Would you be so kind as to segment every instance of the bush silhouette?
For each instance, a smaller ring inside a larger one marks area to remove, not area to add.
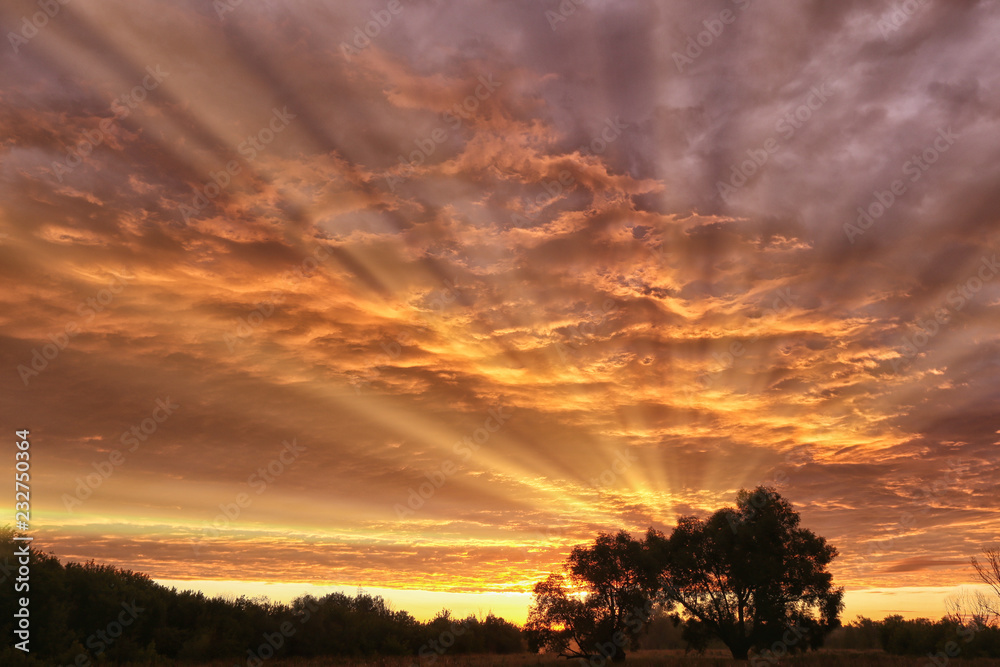
[[[11,584],[0,587],[0,632],[12,638],[17,598],[26,595],[30,598],[30,656],[8,644],[0,648],[0,664],[7,666],[63,664],[86,664],[152,662],[160,658],[188,661],[281,656],[331,656],[418,655],[419,650],[440,637],[439,620],[421,623],[404,611],[395,611],[383,598],[359,591],[355,596],[333,593],[320,598],[304,596],[287,605],[274,603],[262,598],[208,598],[200,593],[167,588],[152,581],[147,575],[95,562],[61,564],[55,557],[30,548],[30,591],[18,593]],[[525,650],[520,627],[491,614],[482,619],[471,616],[464,621],[465,632],[445,650],[449,654],[473,652],[513,653]],[[14,532],[0,528],[0,562],[16,571]],[[108,627],[122,618],[129,621],[124,627]],[[136,610],[133,618],[125,607]]]

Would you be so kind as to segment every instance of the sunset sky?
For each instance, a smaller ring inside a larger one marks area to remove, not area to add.
[[[999,9],[985,0],[855,1],[408,0],[175,2],[75,0],[45,13],[32,1],[0,7],[0,297],[3,424],[31,431],[34,544],[72,562],[93,559],[148,573],[174,586],[287,598],[322,586],[377,591],[422,618],[445,606],[524,620],[531,586],[601,530],[670,530],[679,515],[704,515],[734,501],[737,490],[771,483],[801,512],[803,523],[839,548],[833,579],[848,588],[845,621],[860,613],[941,616],[948,597],[973,580],[968,558],[996,542],[1000,508],[1000,123]]]

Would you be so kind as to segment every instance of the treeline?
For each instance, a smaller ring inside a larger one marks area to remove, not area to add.
[[[925,619],[905,619],[897,614],[878,621],[862,617],[834,631],[826,640],[827,647],[837,649],[864,650],[881,650],[895,655],[918,656],[931,656],[968,659],[981,657],[1000,658],[1000,627],[969,622],[961,623],[955,619],[946,618],[936,621]]]
[[[968,621],[963,624],[953,619],[945,618],[935,621],[924,619],[905,619],[897,614],[881,620],[860,617],[832,631],[825,639],[824,647],[831,650],[882,651],[895,655],[924,657],[936,656],[943,665],[941,654],[953,658],[1000,658],[1000,627],[974,624]],[[660,613],[653,617],[640,641],[641,649],[686,650],[692,648],[684,639],[684,622],[677,623]],[[706,647],[714,649],[722,649],[726,646],[719,640],[712,640]],[[756,664],[770,664],[768,660],[757,658]],[[781,652],[771,646],[771,657]]]
[[[465,654],[505,654],[526,651],[531,633],[496,616],[456,618],[444,611],[431,621],[421,623],[407,612],[394,610],[380,597],[360,592],[353,596],[337,593],[321,597],[304,596],[287,605],[260,598],[209,598],[200,593],[167,588],[152,581],[147,575],[94,562],[61,564],[56,557],[32,549],[28,592],[14,590],[19,573],[11,530],[0,530],[0,632],[6,639],[0,646],[0,665],[61,665],[78,667],[130,663],[199,662],[223,659],[248,667],[259,667],[273,656],[294,657],[332,656],[363,657],[386,655],[422,657]],[[826,649],[885,651],[892,654],[936,658],[943,665],[946,658],[1000,658],[1000,627],[947,618],[936,621],[889,616],[879,622],[862,617],[825,635]],[[722,648],[721,639],[692,642],[697,625],[657,607],[639,628],[632,648],[659,649]],[[769,664],[802,647],[786,638],[764,646],[751,659],[751,664]],[[15,649],[19,597],[29,597],[30,655]]]
[[[72,665],[76,667],[162,660],[195,661],[230,659],[248,667],[259,666],[272,656],[344,656],[401,655],[424,656],[467,653],[511,653],[525,650],[520,627],[495,616],[456,618],[445,611],[429,622],[419,622],[407,612],[393,610],[381,597],[359,592],[354,596],[336,593],[321,597],[304,596],[285,606],[262,598],[209,598],[200,593],[167,588],[152,581],[147,575],[98,563],[62,564],[56,557],[32,549],[28,592],[15,592],[18,564],[10,530],[0,533],[0,557],[5,572],[0,587],[0,632],[5,639],[0,650],[1,665]],[[19,597],[29,597],[29,655],[15,648]]]

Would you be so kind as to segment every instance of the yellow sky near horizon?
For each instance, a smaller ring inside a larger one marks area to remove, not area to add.
[[[353,597],[360,591],[386,599],[394,609],[410,612],[418,621],[430,621],[445,608],[460,618],[470,615],[482,617],[490,613],[518,624],[525,623],[531,602],[531,593],[449,593],[415,590],[248,581],[204,580],[199,581],[158,579],[157,583],[179,590],[197,590],[210,597],[218,596],[253,597],[264,596],[271,600],[286,604],[304,595],[319,597],[332,593],[342,593]],[[845,608],[840,620],[846,624],[861,616],[872,619],[880,619],[897,614],[907,618],[923,618],[938,620],[949,613],[948,601],[966,591],[981,590],[988,593],[984,586],[971,583],[960,587],[911,587],[850,589],[845,592]]]

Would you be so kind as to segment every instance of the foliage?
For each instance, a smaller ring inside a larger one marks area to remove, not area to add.
[[[550,651],[566,657],[598,657],[619,661],[624,660],[626,651],[635,645],[635,640],[649,619],[652,608],[651,600],[657,585],[656,564],[645,541],[635,539],[624,530],[615,535],[601,533],[592,545],[574,547],[567,561],[565,574],[553,574],[534,586],[534,599],[525,629],[530,649]]]
[[[937,622],[926,619],[906,619],[898,615],[891,615],[878,622],[862,616],[831,634],[827,643],[830,648],[847,649],[880,649],[890,654],[910,656],[937,656],[942,664],[945,659],[960,657],[964,659],[1000,657],[1000,627],[975,625],[959,622],[952,618],[943,618]]]
[[[514,653],[524,651],[520,627],[490,614],[481,619],[471,616],[461,622],[462,631],[454,643],[442,642],[442,616],[423,624],[404,611],[395,611],[382,598],[359,591],[354,597],[337,592],[320,598],[305,596],[288,605],[273,603],[264,598],[208,598],[200,593],[167,588],[152,581],[147,575],[94,562],[61,564],[54,556],[30,549],[30,591],[17,593],[9,582],[18,575],[12,530],[0,528],[0,561],[5,567],[7,583],[0,587],[0,633],[11,638],[18,597],[30,597],[30,657],[8,644],[0,648],[0,665],[151,663],[160,659],[198,661],[239,658],[245,665],[252,657],[289,656],[353,656],[391,655],[416,656],[435,642],[441,655],[474,652]]]
[[[775,490],[762,486],[752,491],[740,490],[736,507],[722,508],[705,520],[693,516],[681,517],[669,539],[651,533],[651,539],[658,541],[663,567],[662,590],[665,603],[676,606],[685,620],[685,640],[701,651],[712,637],[720,639],[737,659],[746,659],[751,650],[763,651],[779,645],[790,652],[821,646],[824,635],[839,624],[844,589],[834,589],[827,567],[838,552],[823,539],[800,526],[800,517]]]

